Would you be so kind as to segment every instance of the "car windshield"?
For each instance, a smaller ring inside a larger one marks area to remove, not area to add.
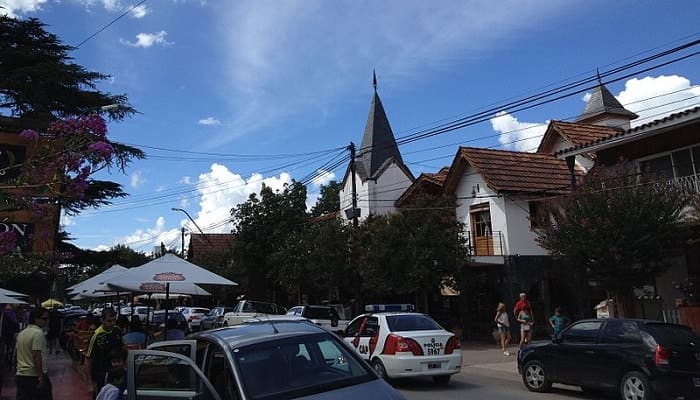
[[[169,311],[168,314],[168,318],[171,319],[175,319],[180,322],[185,320],[184,316],[179,312],[175,311]],[[157,324],[162,323],[164,322],[165,314],[164,312],[158,312],[153,315],[152,323]]]
[[[280,312],[278,308],[275,304],[260,302],[251,302],[246,304],[246,308],[245,306],[243,312],[254,312],[266,314],[279,314]]]
[[[649,324],[647,325],[657,342],[661,344],[675,346],[675,345],[686,346],[691,344],[700,345],[700,338],[693,333],[691,329],[679,325],[661,324]]]
[[[327,333],[321,333],[274,340],[234,349],[233,354],[242,377],[245,390],[251,399],[286,399],[307,396],[377,379],[376,375],[352,353],[338,339]]]
[[[408,331],[435,330],[443,330],[442,327],[429,317],[421,314],[412,314],[410,315],[391,315],[386,317],[389,330],[393,332]]]

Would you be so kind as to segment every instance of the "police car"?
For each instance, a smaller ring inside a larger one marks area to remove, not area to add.
[[[460,372],[462,363],[461,346],[459,339],[455,334],[447,331],[427,315],[413,312],[413,306],[406,304],[398,305],[367,305],[365,309],[369,313],[362,314],[351,321],[344,333],[344,340],[348,343],[366,360],[370,363],[378,374],[385,378],[397,378],[423,376],[431,376],[437,384],[447,384],[452,375]]]

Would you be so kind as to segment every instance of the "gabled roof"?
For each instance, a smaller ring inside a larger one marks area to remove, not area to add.
[[[357,171],[360,176],[363,180],[374,177],[383,165],[388,159],[393,158],[400,165],[404,164],[387,117],[380,99],[375,90],[368,117],[362,141],[357,157],[358,164]]]
[[[206,235],[195,233],[191,233],[190,236],[188,255],[187,259],[195,262],[204,260],[207,255],[217,254],[224,254],[231,250],[236,236],[232,233],[207,233]]]
[[[467,165],[472,166],[492,190],[498,193],[565,194],[570,191],[571,179],[566,162],[550,154],[522,152],[466,147],[460,147],[454,160],[445,183],[445,190],[449,193],[453,193],[457,185],[462,178]]]
[[[577,118],[576,122],[584,122],[589,121],[606,114],[621,116],[631,120],[637,118],[638,115],[624,108],[621,104],[607,88],[601,82],[593,91],[590,98],[587,102],[583,113]]]
[[[700,105],[699,106],[669,115],[635,127],[627,130],[618,131],[611,135],[595,139],[574,145],[570,148],[562,150],[555,154],[560,155],[572,152],[576,154],[591,150],[595,150],[600,146],[606,146],[615,142],[635,140],[640,135],[660,133],[666,130],[675,128],[681,125],[689,123],[696,123],[700,116]],[[587,149],[595,146],[596,149]]]
[[[599,125],[579,123],[575,123],[560,121],[551,121],[538,148],[537,153],[551,153],[549,146],[553,145],[553,141],[560,136],[572,143],[574,146],[593,141],[603,139],[623,131],[622,129]]]
[[[407,199],[411,198],[414,194],[428,192],[434,193],[443,191],[444,184],[447,178],[449,171],[449,167],[443,167],[436,173],[422,173],[404,192],[395,202],[395,207],[400,207]]]

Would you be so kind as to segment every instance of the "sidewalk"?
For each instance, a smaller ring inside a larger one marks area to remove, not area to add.
[[[47,361],[49,368],[49,377],[52,384],[52,392],[54,400],[92,400],[92,396],[87,391],[87,384],[78,369],[81,367],[70,358],[64,351],[57,355],[49,355]],[[16,387],[14,375],[14,369],[5,369],[2,378],[2,391],[0,394],[0,400],[14,400],[16,397]]]
[[[511,345],[509,349],[511,356],[505,356],[498,346],[492,343],[468,342],[462,342],[461,352],[463,357],[463,361],[462,365],[463,369],[471,367],[481,368],[500,371],[517,375],[517,355],[518,347]]]

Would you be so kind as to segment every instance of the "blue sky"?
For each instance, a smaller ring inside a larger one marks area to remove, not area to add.
[[[131,196],[106,207],[62,220],[78,246],[95,249],[122,243],[147,253],[160,242],[179,249],[180,227],[197,231],[182,213],[171,211],[172,206],[186,209],[206,232],[230,232],[231,226],[222,223],[231,208],[259,190],[262,181],[276,188],[293,179],[299,180],[320,168],[335,152],[311,160],[311,156],[281,157],[337,148],[360,142],[372,94],[372,70],[376,68],[379,91],[396,137],[483,109],[488,105],[534,93],[550,85],[591,76],[653,52],[699,38],[700,2],[694,1],[497,1],[383,1],[149,0],[71,53],[76,63],[113,76],[99,87],[113,93],[126,93],[139,114],[109,126],[111,139],[142,147],[150,158],[130,165],[126,175],[112,174],[108,178],[122,183]],[[416,176],[449,165],[459,144],[532,151],[548,120],[571,120],[584,109],[583,94],[522,112],[512,113],[506,108],[486,122],[400,147],[405,161]],[[607,85],[623,104],[643,117],[659,115],[700,104],[698,56]],[[38,17],[67,44],[77,45],[136,3],[118,0],[0,0],[6,11],[19,17]],[[341,178],[346,165],[327,172],[308,188],[312,205],[320,183]]]

